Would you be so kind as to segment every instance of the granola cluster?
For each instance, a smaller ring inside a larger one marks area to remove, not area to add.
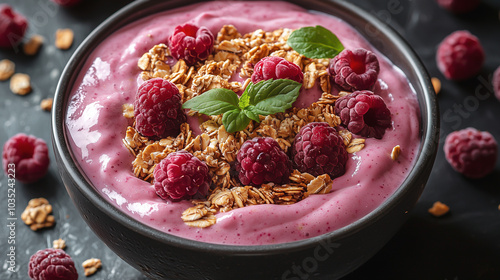
[[[159,77],[169,80],[177,86],[184,102],[213,88],[225,88],[237,92],[245,89],[253,72],[253,66],[262,58],[268,56],[279,56],[298,65],[304,73],[303,88],[308,89],[319,83],[319,87],[323,92],[320,99],[307,108],[291,108],[287,112],[260,117],[260,123],[253,121],[242,131],[228,133],[222,124],[222,116],[209,116],[200,126],[201,132],[196,135],[187,123],[182,124],[179,136],[156,140],[141,136],[132,125],[128,127],[123,142],[135,158],[132,164],[135,176],[152,183],[154,167],[170,153],[181,150],[186,150],[207,164],[212,180],[212,186],[206,200],[193,200],[194,206],[187,209],[181,217],[188,226],[205,227],[212,225],[216,222],[215,213],[258,204],[293,204],[312,194],[329,193],[332,187],[332,179],[326,174],[317,177],[294,170],[290,176],[290,183],[281,185],[271,183],[263,184],[259,187],[243,186],[231,173],[231,164],[235,161],[238,151],[246,140],[256,137],[271,137],[276,140],[282,149],[287,152],[300,128],[311,122],[325,122],[334,128],[342,122],[334,112],[334,104],[337,98],[350,93],[342,92],[337,96],[331,94],[330,80],[327,72],[328,60],[322,59],[309,59],[297,53],[285,43],[292,30],[282,29],[271,32],[260,30],[242,36],[234,26],[226,25],[218,33],[214,51],[204,63],[189,67],[182,59],[172,66],[167,63],[170,55],[168,47],[164,44],[156,45],[141,57],[138,62],[143,80]],[[349,154],[360,150],[364,147],[364,139],[354,139],[348,130],[339,130]],[[132,104],[123,104],[123,116],[134,122],[134,110]],[[246,78],[244,84],[230,79],[238,70],[241,77]],[[197,116],[197,112],[189,111],[190,116]]]

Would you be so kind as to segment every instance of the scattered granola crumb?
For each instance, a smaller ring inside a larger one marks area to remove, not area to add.
[[[34,55],[37,53],[44,42],[44,38],[40,35],[34,34],[23,46],[23,50],[26,55]]]
[[[3,81],[9,79],[15,72],[15,65],[13,61],[6,59],[4,59],[0,61],[0,81]]]
[[[50,112],[52,108],[53,103],[53,99],[51,98],[46,98],[48,99],[43,99],[41,102],[40,106],[42,110],[48,111]]]
[[[436,217],[439,217],[444,215],[449,212],[449,208],[446,204],[439,202],[441,201],[436,201],[430,209],[428,209],[428,212]]]
[[[397,160],[401,152],[401,148],[400,145],[396,145],[392,150],[391,155],[392,160]]]
[[[346,149],[349,154],[351,154],[359,151],[363,149],[365,145],[365,139],[363,138],[354,138],[347,147]]]
[[[34,231],[43,228],[47,227],[51,227],[55,224],[55,220],[53,215],[49,215],[52,211],[52,207],[49,203],[45,198],[36,198],[30,200],[26,208],[21,215],[21,219]]]
[[[441,88],[441,83],[439,79],[435,77],[432,77],[431,80],[433,86],[436,94],[438,94],[440,92]]]
[[[26,74],[19,73],[15,73],[11,78],[10,83],[10,88],[13,93],[20,95],[25,95],[31,92],[30,76]]]
[[[69,49],[73,43],[74,35],[73,31],[70,29],[58,29],[56,32],[56,37],[55,44],[57,48],[64,50]]]
[[[56,249],[62,249],[66,248],[66,245],[65,240],[64,240],[60,238],[57,240],[53,240],[53,248]]]
[[[122,107],[122,111],[123,115],[125,118],[130,119],[134,118],[134,105],[132,104],[123,104]]]
[[[102,268],[102,263],[100,259],[92,258],[83,262],[82,265],[84,269],[84,272],[85,276],[89,276],[94,274],[101,266]]]

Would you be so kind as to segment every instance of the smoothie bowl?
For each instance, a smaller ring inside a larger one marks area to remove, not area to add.
[[[98,27],[78,48],[64,71],[57,89],[53,119],[53,141],[62,178],[70,196],[89,226],[119,256],[153,279],[336,279],[354,270],[379,250],[400,227],[423,190],[433,164],[438,142],[438,111],[429,76],[411,48],[393,31],[372,16],[347,3],[314,1],[268,2],[247,1],[202,2],[190,1],[141,1],[127,6]]]

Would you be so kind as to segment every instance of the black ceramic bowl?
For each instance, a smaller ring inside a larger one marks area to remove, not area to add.
[[[186,239],[164,233],[147,226],[123,213],[99,194],[75,162],[67,141],[66,130],[64,123],[70,91],[79,71],[92,50],[113,31],[135,20],[157,12],[197,2],[186,0],[168,1],[139,1],[126,6],[103,23],[82,43],[70,60],[63,73],[57,89],[53,114],[53,143],[57,161],[63,181],[71,198],[84,219],[97,235],[120,257],[149,277],[156,279],[309,279],[337,279],[351,272],[370,258],[393,236],[403,223],[422,192],[432,168],[438,144],[438,108],[428,74],[410,46],[390,28],[371,15],[348,3],[316,0],[290,1],[308,9],[320,11],[340,17],[352,25],[406,74],[416,91],[421,111],[421,146],[416,164],[399,189],[379,207],[361,219],[345,227],[323,235],[300,241],[273,245],[251,246],[235,246],[204,243]]]

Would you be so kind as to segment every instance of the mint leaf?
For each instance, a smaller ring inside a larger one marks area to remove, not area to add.
[[[187,101],[183,104],[182,108],[187,109],[191,109],[200,113],[207,115],[218,115],[233,110],[240,110],[238,105],[239,101],[237,94],[231,90],[226,89],[222,88],[216,88],[208,91]]]
[[[243,109],[249,106],[250,104],[250,95],[248,93],[246,89],[245,89],[244,93],[240,96],[239,102],[238,104],[240,109]]]
[[[239,109],[235,109],[237,110],[232,110],[227,112],[223,114],[222,121],[223,124],[227,132],[231,133],[244,130],[248,125],[250,122],[250,120],[245,113]]]
[[[277,113],[282,112],[291,107],[299,95],[299,91],[302,84],[292,80],[286,79],[279,79],[277,80],[268,80],[262,81],[256,84],[250,83],[245,91],[250,97],[250,104],[246,109],[252,113],[264,116]]]
[[[300,54],[312,59],[327,58],[333,58],[345,48],[335,34],[323,27],[318,25],[315,27],[304,27],[296,30],[291,33],[288,39],[287,44]]]
[[[259,123],[260,123],[260,120],[259,115],[248,109],[248,107],[244,109],[243,108],[243,113],[249,118]]]

